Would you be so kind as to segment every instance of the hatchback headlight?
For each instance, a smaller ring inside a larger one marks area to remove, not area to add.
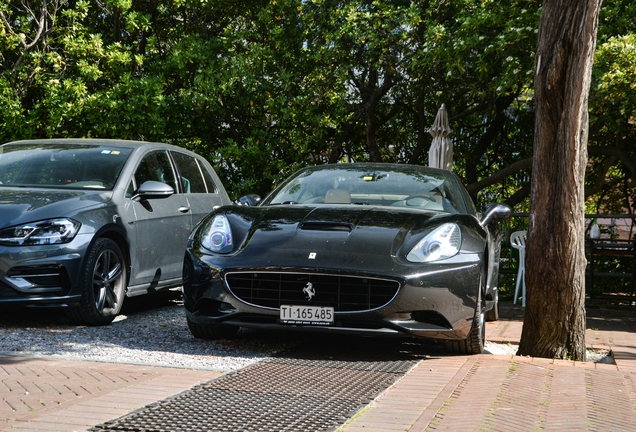
[[[432,262],[449,258],[455,255],[459,252],[461,245],[461,231],[459,225],[452,223],[447,223],[434,230],[421,240],[410,252],[407,256],[407,260],[411,262]]]
[[[216,215],[211,224],[207,224],[205,228],[205,232],[202,238],[201,242],[204,248],[217,253],[227,253],[232,251],[233,247],[233,238],[231,228],[227,217],[223,215]]]
[[[81,227],[81,223],[69,218],[53,219],[40,221],[7,228],[0,230],[0,244],[7,246],[46,245],[60,244],[71,242]]]

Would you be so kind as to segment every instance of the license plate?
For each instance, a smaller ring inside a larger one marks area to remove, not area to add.
[[[334,307],[308,306],[286,305],[280,305],[280,321],[285,324],[319,325],[329,325],[333,323],[334,317]]]

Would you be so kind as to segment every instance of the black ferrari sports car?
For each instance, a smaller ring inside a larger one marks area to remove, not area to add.
[[[497,221],[508,218],[511,211],[507,205],[493,204],[481,215],[457,176],[450,171],[411,165],[361,163],[314,166],[296,172],[256,205],[236,205],[220,207],[204,218],[190,237],[184,263],[184,299],[189,329],[196,338],[232,337],[240,327],[351,333],[365,335],[406,335],[444,340],[455,353],[481,353],[484,345],[486,319],[496,319],[498,315],[498,280],[500,237]]]

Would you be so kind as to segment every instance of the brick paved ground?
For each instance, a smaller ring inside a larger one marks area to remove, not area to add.
[[[81,431],[187,389],[195,385],[220,376],[219,372],[81,361],[40,359],[0,356],[0,431]]]
[[[601,364],[485,354],[473,356],[443,356],[427,358],[343,427],[345,432],[513,430],[574,430],[607,431],[636,430],[636,308],[623,309],[589,307],[586,339],[590,347],[610,349],[617,364]],[[79,431],[114,418],[219,376],[217,372],[104,363],[12,357],[0,357],[0,431]],[[521,335],[523,308],[503,303],[501,321],[487,324],[487,339],[494,342],[517,344]]]
[[[610,349],[617,364],[588,363],[514,356],[489,355],[445,357],[426,359],[345,426],[344,432],[453,431],[564,431],[636,431],[636,309],[599,308],[589,307],[588,312],[586,339],[589,348]],[[507,304],[502,307],[502,320],[487,324],[487,341],[517,344],[521,334],[523,309]]]

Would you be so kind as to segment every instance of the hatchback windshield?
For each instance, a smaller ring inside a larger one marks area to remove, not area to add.
[[[112,190],[125,162],[132,151],[130,148],[90,145],[75,145],[53,144],[47,145],[26,143],[5,145],[0,147],[0,187],[22,187],[26,186],[54,188]]]
[[[430,170],[420,167],[405,167],[381,168],[373,166],[339,164],[303,170],[287,181],[262,203],[264,205],[287,204],[353,204],[415,208],[453,213],[467,213],[465,201],[454,176],[435,170]]]

